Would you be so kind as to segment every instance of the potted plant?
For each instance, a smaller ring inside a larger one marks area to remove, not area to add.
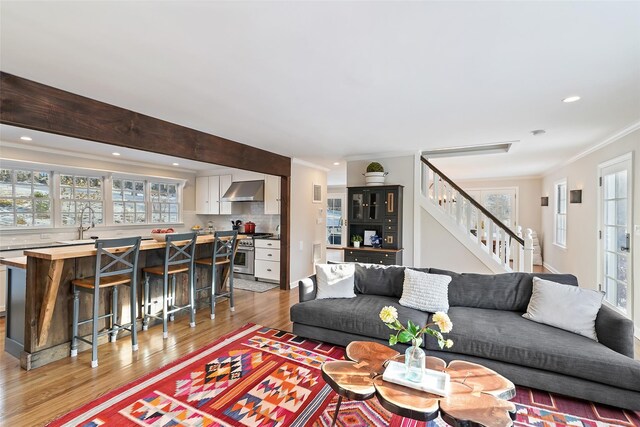
[[[380,163],[376,162],[371,162],[367,167],[365,175],[365,182],[367,186],[371,186],[384,185],[386,175],[389,173],[385,172],[383,167]]]
[[[363,241],[363,237],[359,235],[352,235],[351,240],[355,248],[359,248],[360,247],[360,243]]]

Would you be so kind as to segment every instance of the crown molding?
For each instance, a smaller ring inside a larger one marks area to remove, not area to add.
[[[390,158],[404,157],[409,156],[413,156],[417,153],[419,153],[424,150],[406,150],[404,151],[383,152],[373,153],[368,153],[356,155],[348,156],[344,157],[345,161],[373,160],[379,159]]]
[[[329,172],[332,170],[328,168],[320,165],[297,158],[292,158],[292,163],[320,170],[325,172]]]
[[[542,175],[543,177],[554,173],[568,165],[573,163],[582,158],[617,141],[622,138],[640,129],[640,121],[636,121],[613,134],[601,141],[589,147],[576,155],[561,163],[545,171]]]

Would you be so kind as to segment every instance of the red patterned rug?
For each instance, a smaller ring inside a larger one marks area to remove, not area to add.
[[[337,397],[321,378],[320,367],[324,361],[343,358],[343,348],[298,337],[290,333],[250,324],[217,340],[212,344],[110,393],[52,422],[50,426],[246,426],[329,426]],[[636,413],[520,387],[514,400],[518,411],[517,426],[640,426],[640,416]],[[343,401],[337,425],[345,427],[370,426],[415,426],[424,424],[394,416],[379,405],[375,398],[365,402]],[[448,425],[439,419],[428,423],[429,427],[443,427]]]

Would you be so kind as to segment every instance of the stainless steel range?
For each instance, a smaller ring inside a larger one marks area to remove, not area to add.
[[[234,276],[254,276],[255,258],[254,239],[259,238],[272,236],[272,233],[255,233],[250,235],[244,234],[239,234],[238,237],[251,237],[238,240],[238,246],[234,261]]]

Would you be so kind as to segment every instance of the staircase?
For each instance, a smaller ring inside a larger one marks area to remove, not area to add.
[[[517,271],[528,272],[533,272],[533,241],[531,229],[526,229],[523,235],[522,229],[519,225],[515,232],[509,228],[425,158],[421,156],[420,173],[420,192],[419,203],[431,216],[443,226],[494,273],[500,273]]]

